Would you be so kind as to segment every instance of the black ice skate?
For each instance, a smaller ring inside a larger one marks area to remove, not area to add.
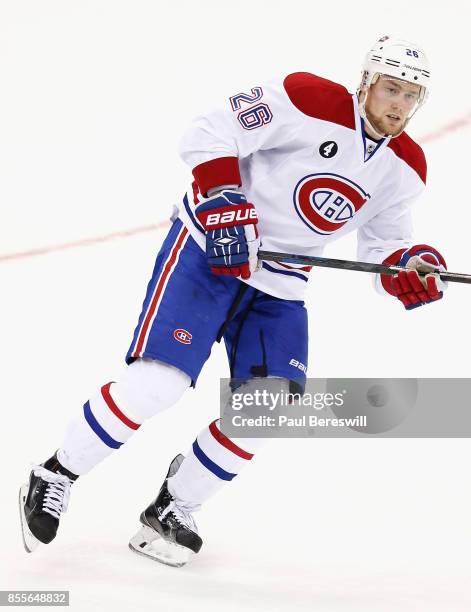
[[[58,528],[61,513],[66,511],[70,493],[70,487],[78,477],[62,466],[55,455],[42,464],[33,466],[29,481],[21,487],[19,500],[21,524],[24,546],[27,552],[33,552],[40,543],[48,544],[55,538]]]
[[[165,480],[156,499],[141,513],[140,520],[142,527],[130,541],[129,546],[133,551],[168,565],[176,567],[181,567],[187,562],[192,554],[198,552],[202,545],[202,540],[197,533],[197,528],[191,512],[197,510],[200,506],[180,502],[171,495],[167,487],[167,479],[176,474],[184,458],[181,454],[175,457],[171,463]]]

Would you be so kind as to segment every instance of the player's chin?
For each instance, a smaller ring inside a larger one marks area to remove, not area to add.
[[[404,128],[404,121],[400,120],[392,120],[388,118],[383,122],[383,132],[393,137],[401,133]]]

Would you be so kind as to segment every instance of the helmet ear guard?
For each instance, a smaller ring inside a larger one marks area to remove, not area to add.
[[[356,93],[360,99],[360,92],[364,92],[364,96],[359,105],[360,114],[369,128],[376,137],[382,138],[386,134],[379,134],[368,119],[365,106],[370,87],[376,83],[381,76],[388,77],[420,86],[418,101],[416,105],[409,114],[404,124],[403,131],[409,121],[415,113],[426,101],[429,94],[430,72],[428,59],[423,51],[413,43],[383,35],[366,55],[363,63],[361,81]]]

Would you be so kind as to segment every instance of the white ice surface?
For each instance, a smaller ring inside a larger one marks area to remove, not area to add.
[[[0,589],[70,589],[72,610],[269,611],[310,610],[324,612],[462,612],[471,610],[470,444],[468,440],[279,440],[266,447],[246,470],[196,516],[205,546],[190,566],[175,570],[136,556],[127,549],[127,541],[137,528],[139,513],[157,491],[172,456],[189,447],[198,431],[218,413],[218,379],[227,374],[223,348],[216,346],[197,386],[172,410],[147,423],[121,450],[76,484],[56,542],[27,556],[21,545],[16,493],[32,462],[45,460],[59,444],[68,419],[99,386],[112,379],[122,366],[163,231],[28,259],[0,262],[1,317],[0,396],[2,401]],[[58,1],[1,3],[0,10],[0,205],[0,255],[162,221],[184,188],[187,172],[176,156],[178,138],[191,116],[213,104],[215,97],[258,82],[277,71],[310,70],[355,87],[362,52],[376,37],[388,31],[419,40],[429,49],[434,68],[434,94],[411,126],[413,136],[427,134],[470,112],[465,40],[471,12],[466,2],[447,2],[445,6],[405,2],[326,3],[322,2],[188,2]],[[311,315],[311,376],[468,376],[471,291],[468,286],[453,285],[442,303],[407,313],[395,302],[375,295],[366,274],[315,270],[307,299]],[[452,271],[471,272],[469,249],[470,206],[468,185],[470,124],[425,145],[429,166],[429,189],[416,211],[416,237],[442,248]],[[349,237],[328,249],[331,256],[354,258],[355,239]]]

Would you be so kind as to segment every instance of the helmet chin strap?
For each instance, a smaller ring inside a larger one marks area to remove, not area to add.
[[[409,117],[405,121],[403,126],[400,132],[394,136],[387,134],[382,133],[377,130],[369,119],[366,110],[366,105],[367,97],[369,92],[369,88],[362,90],[364,94],[364,98],[363,101],[359,102],[359,109],[360,115],[363,119],[368,130],[371,136],[376,139],[381,139],[387,137],[395,138],[401,135],[405,129],[410,119],[416,111]],[[360,98],[360,88],[357,92],[357,97]]]

